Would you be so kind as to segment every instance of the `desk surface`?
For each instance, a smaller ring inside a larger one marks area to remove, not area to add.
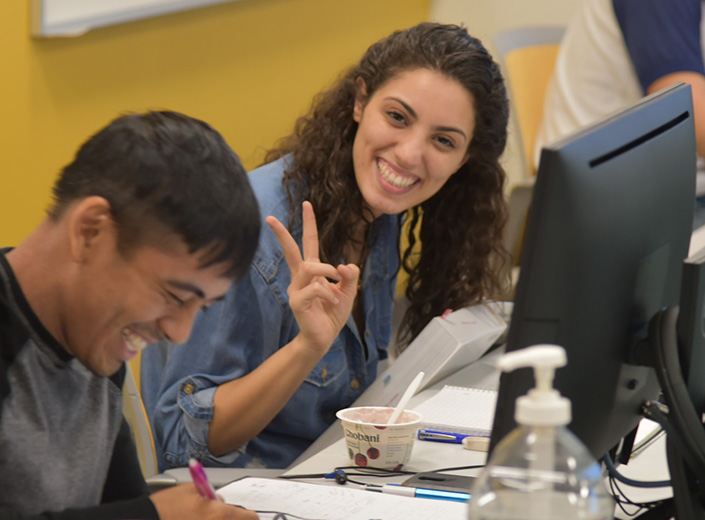
[[[465,466],[484,465],[487,456],[486,452],[479,452],[466,449],[461,445],[416,440],[408,463],[404,469],[416,472],[423,472]],[[293,475],[332,472],[335,467],[350,465],[340,423],[336,423],[320,438],[288,470],[284,475]],[[441,382],[418,394],[409,402],[409,408],[413,408],[425,400],[436,394],[444,385],[473,386],[478,388],[497,389],[499,381],[499,374],[495,366],[496,359],[502,354],[502,350],[497,350],[456,373],[449,376]],[[409,477],[407,476],[385,479],[385,482],[399,483]],[[476,475],[479,469],[454,472],[471,475]]]
[[[485,464],[486,453],[467,450],[460,445],[448,444],[416,440],[411,457],[405,469],[418,472],[430,471],[445,468]],[[335,467],[348,465],[345,444],[342,434],[342,427],[337,423],[337,438],[330,431],[330,437],[318,443],[314,450],[309,450],[308,456],[301,459],[286,471],[284,475],[293,475],[332,472]],[[438,392],[444,384],[490,388],[497,388],[499,375],[494,364],[501,351],[497,351],[451,376],[442,382],[415,396],[410,403],[411,409]],[[669,476],[665,452],[665,441],[662,437],[647,449],[629,462],[629,464],[618,468],[625,477],[640,481],[649,480],[667,480]],[[668,497],[672,494],[670,488],[639,488],[621,484],[619,485],[629,499],[635,502],[646,502]],[[454,471],[454,473],[476,475],[481,469]],[[615,518],[626,519],[631,517],[616,508]],[[384,481],[398,483],[404,480],[409,476],[399,476]],[[310,481],[334,485],[333,481],[317,479]],[[363,481],[374,482],[374,479],[363,479]],[[626,510],[634,512],[634,507]]]
[[[450,444],[415,440],[410,460],[404,469],[415,472],[424,472],[448,468],[453,468],[461,466],[484,465],[486,458],[486,453],[467,450],[459,444]],[[298,465],[291,468],[284,473],[285,476],[331,472],[337,467],[350,466],[344,439],[340,439],[322,450],[315,456],[310,458]],[[403,476],[398,479],[385,479],[385,482],[398,482],[405,479],[409,476]],[[469,470],[467,474],[475,474],[478,470]]]
[[[495,366],[496,360],[504,351],[499,349],[462,369],[413,397],[410,401],[408,407],[412,408],[434,395],[445,385],[470,386],[485,389],[497,389],[499,384],[499,374]],[[298,471],[299,466],[310,467],[320,461],[320,453],[335,443],[343,444],[343,431],[339,421],[335,421],[290,467],[290,471]],[[410,464],[413,463],[417,448],[416,443],[411,456]],[[420,441],[421,444],[427,444],[438,445],[443,443]],[[340,453],[344,456],[346,451],[340,446]],[[309,464],[303,465],[311,458],[315,459]],[[341,465],[348,464],[346,460]],[[463,447],[457,447],[466,451]],[[452,464],[458,466],[462,464]]]

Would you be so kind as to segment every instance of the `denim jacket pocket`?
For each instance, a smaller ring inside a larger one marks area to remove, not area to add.
[[[346,356],[343,346],[339,339],[336,339],[328,352],[318,363],[306,378],[306,382],[314,385],[318,387],[326,387],[341,376],[346,370],[347,363]]]
[[[214,406],[213,399],[217,387],[208,382],[195,377],[187,377],[179,384],[178,393],[178,405],[190,418],[208,421],[212,420]]]

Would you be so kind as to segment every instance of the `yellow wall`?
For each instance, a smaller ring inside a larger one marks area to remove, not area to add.
[[[77,38],[32,39],[29,35],[29,2],[13,0],[0,2],[0,246],[17,244],[40,222],[50,201],[50,187],[58,171],[70,161],[77,147],[91,134],[122,112],[152,109],[174,109],[205,120],[221,132],[250,170],[262,161],[264,150],[290,131],[295,118],[306,111],[314,94],[330,84],[343,69],[356,61],[369,44],[396,29],[407,27],[428,18],[431,0],[244,0],[95,30]]]

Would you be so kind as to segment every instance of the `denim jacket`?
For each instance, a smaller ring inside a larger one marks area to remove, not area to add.
[[[263,431],[238,450],[219,457],[212,455],[207,448],[209,424],[213,416],[213,397],[218,385],[243,376],[253,370],[297,335],[299,329],[288,303],[287,291],[291,276],[281,248],[272,230],[264,223],[258,249],[247,276],[231,288],[224,299],[197,316],[190,339],[186,344],[145,349],[142,362],[142,381],[143,395],[161,456],[160,470],[187,465],[189,457],[196,457],[208,466],[251,467],[286,467],[316,439],[335,419],[335,411],[350,405],[376,378],[378,360],[386,358],[391,335],[393,298],[398,260],[398,217],[385,215],[375,221],[373,230],[374,242],[362,273],[362,295],[365,318],[364,344],[351,316],[330,348],[289,401]],[[250,172],[250,180],[260,205],[262,218],[271,214],[287,225],[289,202],[281,184],[286,157]],[[292,235],[301,248],[302,228],[292,229]]]

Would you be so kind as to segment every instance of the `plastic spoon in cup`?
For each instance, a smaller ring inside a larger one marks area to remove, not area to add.
[[[401,397],[390,418],[387,424],[394,424],[397,420],[405,408],[411,398],[416,392],[424,376],[424,372],[419,372],[417,375],[407,388]]]

